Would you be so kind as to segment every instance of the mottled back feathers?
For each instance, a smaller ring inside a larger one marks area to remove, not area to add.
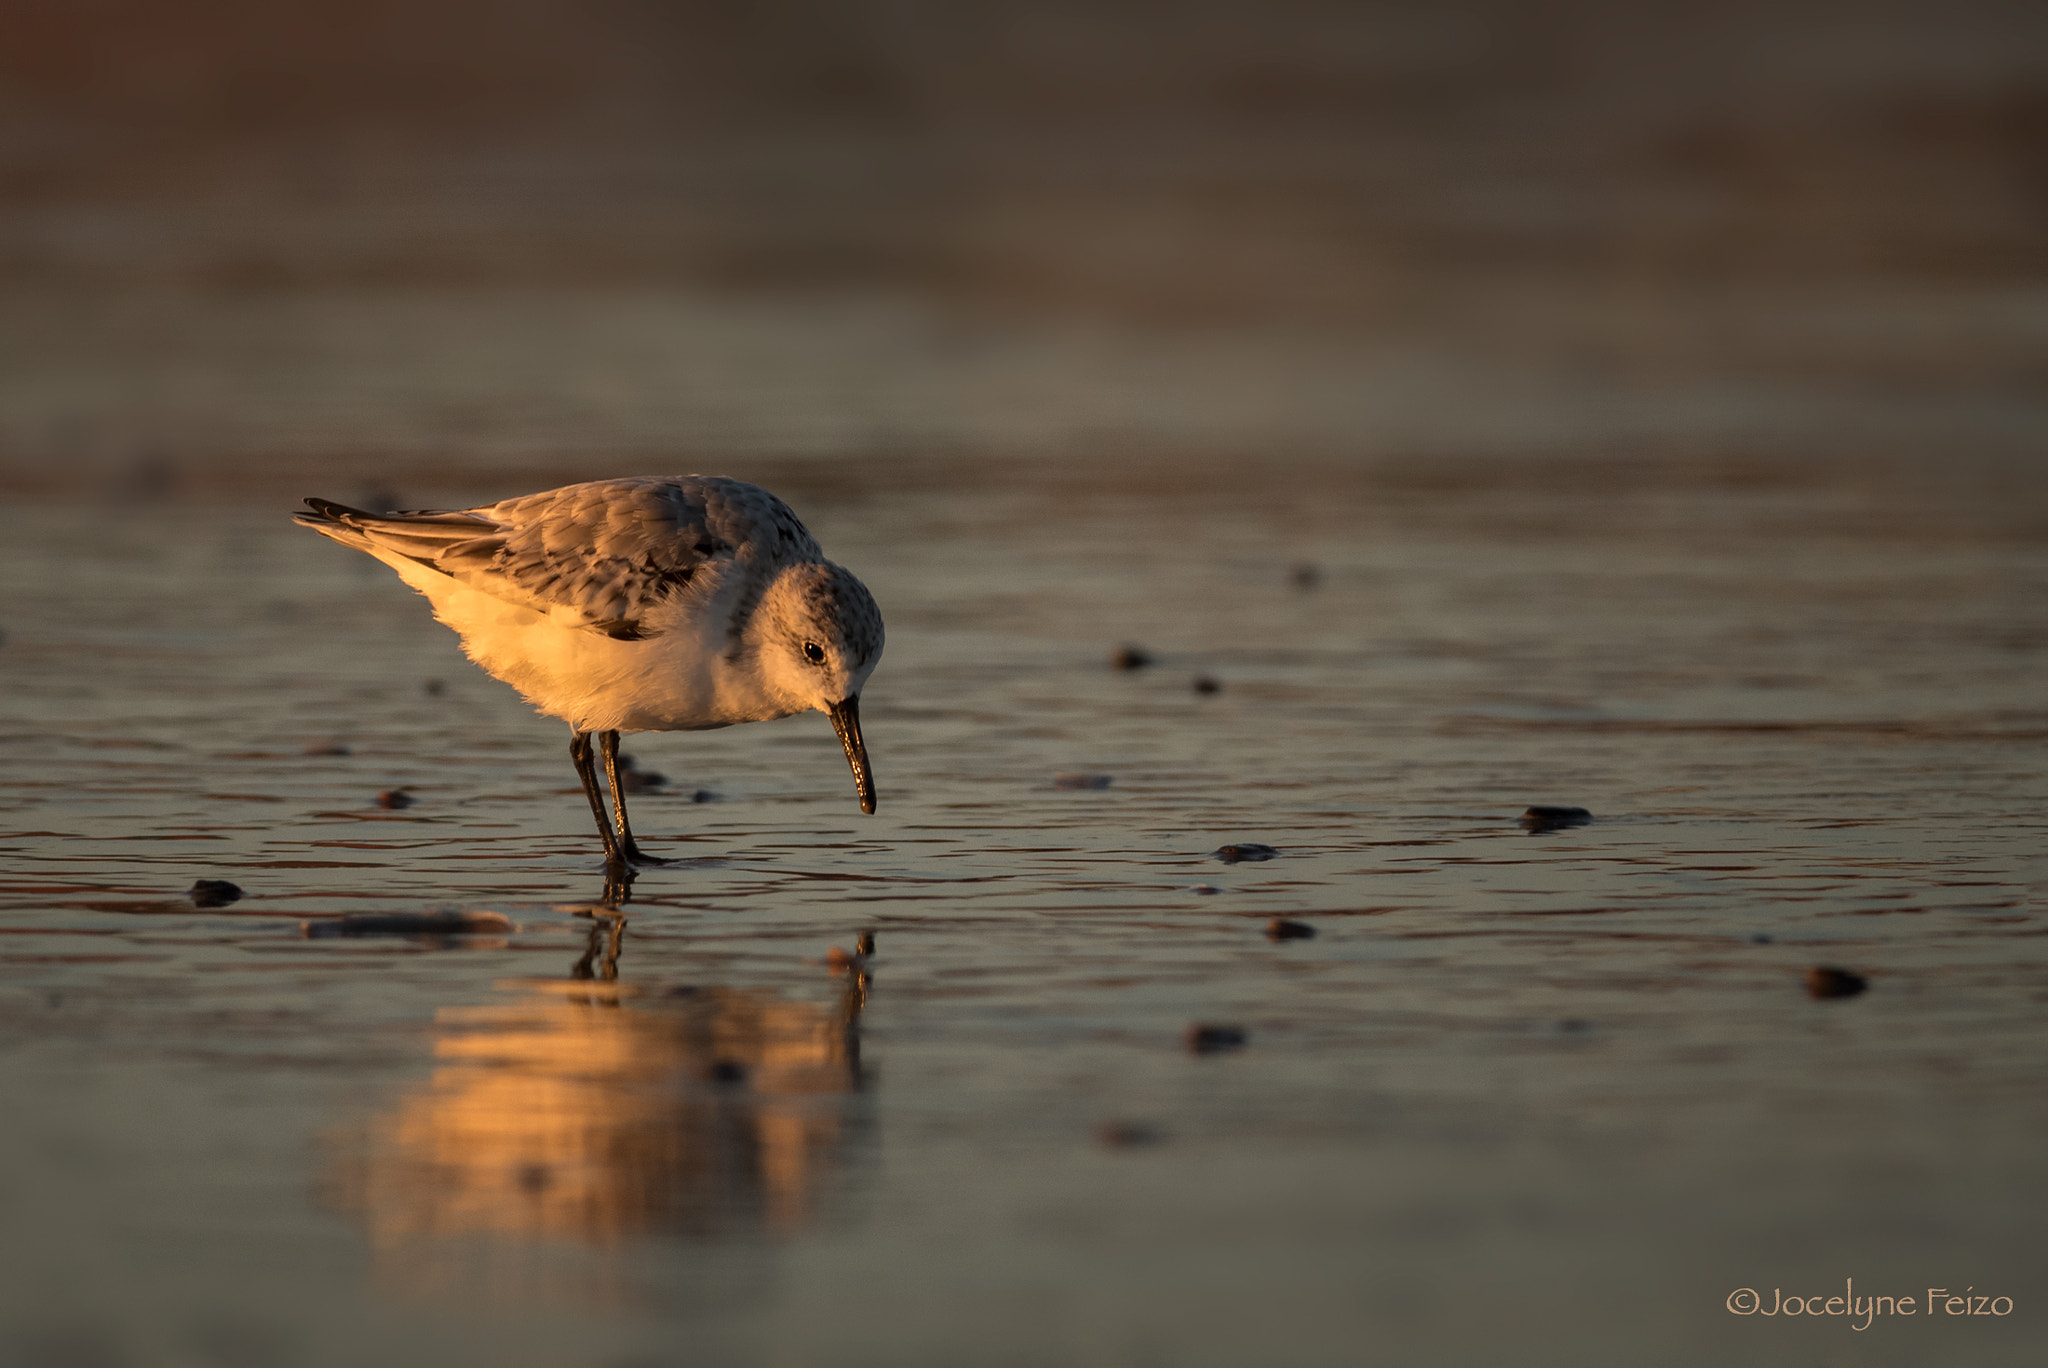
[[[393,553],[454,578],[482,592],[547,614],[565,626],[582,627],[622,640],[643,639],[648,609],[684,591],[706,568],[722,560],[742,562],[753,572],[822,559],[818,545],[783,501],[756,486],[725,478],[688,476],[594,481],[463,511],[373,514],[314,498],[296,521],[361,549]],[[735,614],[735,634],[744,627],[745,613]]]

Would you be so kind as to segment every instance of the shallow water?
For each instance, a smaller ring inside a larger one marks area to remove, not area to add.
[[[613,917],[561,729],[476,672],[396,577],[254,506],[18,505],[0,512],[6,771],[0,789],[0,1088],[16,1105],[0,1139],[8,1359],[29,1364],[1261,1363],[1614,1362],[2035,1362],[2048,1190],[2037,1164],[2048,962],[2042,869],[2048,555],[2031,470],[1446,464],[1428,470],[1308,468],[1245,490],[1240,471],[1060,472],[791,498],[884,605],[891,641],[863,706],[882,802],[866,819],[822,717],[628,743],[668,783],[632,803],[645,845],[682,863],[646,873]],[[1972,1288],[2017,1300],[2010,1318],[1734,1318],[1730,1291],[1838,1292],[1849,1277],[1860,1294]],[[499,912],[505,929],[416,938],[313,934],[346,913]],[[1585,805],[1592,825],[1532,834],[1516,818],[1532,802]],[[1820,1002],[1801,987],[1815,964],[1866,975],[1861,996]],[[1182,1041],[1194,1022],[1242,1028],[1244,1048],[1196,1055]],[[247,896],[204,911],[183,896],[196,878],[232,879]],[[865,974],[826,962],[867,930],[877,942]],[[1248,840],[1279,848],[1272,861],[1223,864],[1210,852]],[[1313,939],[1268,940],[1276,915],[1312,924]],[[1150,650],[1149,668],[1111,669],[1119,643]]]

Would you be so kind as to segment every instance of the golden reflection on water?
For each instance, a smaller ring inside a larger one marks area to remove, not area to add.
[[[638,995],[610,980],[618,949],[616,922],[593,930],[593,948],[568,981],[520,983],[516,1001],[437,1011],[432,1078],[343,1140],[328,1183],[332,1202],[366,1224],[383,1273],[432,1282],[449,1236],[614,1249],[636,1237],[786,1234],[805,1225],[842,1159],[851,1096],[862,1086],[857,1030],[867,976],[855,971],[833,1007],[783,1000],[769,991],[711,987]]]

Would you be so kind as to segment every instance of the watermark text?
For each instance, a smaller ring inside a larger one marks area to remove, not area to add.
[[[2005,1316],[2013,1313],[2014,1303],[2009,1295],[1976,1294],[1973,1285],[1956,1291],[1945,1287],[1928,1287],[1910,1294],[1857,1294],[1851,1277],[1840,1295],[1824,1292],[1811,1295],[1788,1294],[1781,1288],[1772,1288],[1768,1296],[1749,1286],[1736,1289],[1726,1297],[1726,1308],[1733,1315],[1843,1317],[1854,1331],[1868,1330],[1878,1317],[1915,1316]]]

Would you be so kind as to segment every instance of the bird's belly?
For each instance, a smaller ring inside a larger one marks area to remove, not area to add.
[[[768,697],[723,659],[724,633],[709,633],[700,624],[682,624],[647,640],[621,641],[584,628],[565,627],[541,614],[436,576],[429,592],[437,617],[457,632],[469,657],[488,673],[512,686],[541,712],[562,718],[580,731],[698,730],[789,715],[794,710]]]

